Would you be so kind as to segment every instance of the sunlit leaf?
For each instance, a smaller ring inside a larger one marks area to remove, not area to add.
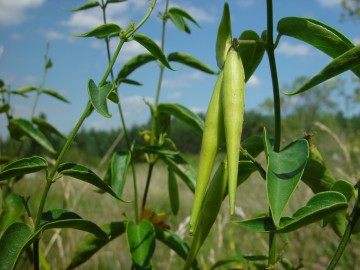
[[[308,143],[305,139],[297,140],[290,144],[279,152],[274,152],[267,134],[266,129],[264,129],[264,141],[268,164],[266,179],[269,204],[274,222],[276,226],[279,226],[281,216],[300,180],[306,164],[309,154]]]
[[[11,163],[4,167],[2,171],[0,173],[0,180],[3,180],[18,176],[32,173],[46,169],[48,165],[47,161],[43,158],[38,156],[32,156],[34,157],[25,158],[15,161]]]
[[[201,135],[203,131],[204,127],[204,120],[197,114],[193,112],[184,106],[180,104],[174,103],[161,103],[158,107],[158,112],[163,113],[165,113],[173,116],[196,131],[197,133]]]
[[[108,36],[117,35],[121,32],[121,27],[116,24],[112,23],[105,23],[107,24],[103,24],[95,28],[88,32],[80,34],[74,34],[74,36],[83,37],[95,37],[101,39],[108,37]]]
[[[122,200],[120,198],[108,184],[107,184],[98,176],[92,171],[84,166],[78,164],[70,163],[64,163],[59,166],[57,172],[63,175],[69,176],[74,178],[85,182],[91,184],[99,189],[108,193],[114,197],[120,200]]]
[[[19,94],[25,94],[25,93],[33,91],[37,89],[37,87],[33,85],[28,85],[30,86],[25,86],[21,88],[14,90],[11,92],[15,92]]]
[[[266,232],[287,233],[321,220],[338,212],[347,209],[348,205],[345,197],[340,192],[327,191],[329,192],[322,192],[315,195],[308,201],[306,205],[297,210],[291,217],[282,217],[277,228],[275,225],[271,217],[263,217],[241,221],[233,222],[253,232]]]
[[[69,102],[67,99],[57,92],[51,89],[45,88],[44,89],[43,87],[42,92],[57,99],[66,103],[70,103]]]
[[[101,115],[110,119],[111,115],[108,110],[107,102],[107,98],[112,90],[114,86],[110,83],[104,85],[99,88],[96,85],[94,81],[90,79],[88,83],[88,92],[90,99],[91,102],[96,111]]]
[[[184,10],[180,8],[176,7],[172,7],[169,9],[169,13],[171,14],[175,14],[182,17],[187,19],[193,23],[200,28],[200,26],[194,18],[188,13]]]
[[[168,56],[168,61],[172,61],[176,62],[181,63],[188,66],[198,70],[202,71],[206,73],[212,74],[216,74],[217,73],[206,64],[197,59],[191,55],[186,53],[178,52],[173,52],[175,53],[170,53]]]
[[[28,120],[19,118],[20,119],[13,119],[10,121],[10,125],[12,125],[23,132],[25,134],[48,151],[52,153],[56,153],[56,152],[49,140],[48,140],[44,134],[40,131],[29,121]]]
[[[126,229],[128,244],[132,259],[135,269],[152,269],[151,259],[155,249],[155,243],[156,237],[155,230],[153,226],[150,222],[146,220],[142,220],[137,224],[132,221],[128,221]]]
[[[79,241],[78,243],[70,264],[66,269],[73,269],[87,261],[96,253],[103,247],[111,241],[125,233],[126,227],[126,222],[113,222],[109,224],[101,225],[100,228],[106,233],[106,238],[99,238],[92,234],[88,234]]]
[[[166,57],[161,49],[152,39],[145,35],[143,34],[137,33],[133,35],[133,39],[138,42],[138,43],[144,47],[155,57],[166,67],[172,70],[174,70],[173,69],[168,62],[167,58]]]
[[[136,56],[127,61],[122,67],[118,74],[116,81],[118,82],[120,79],[125,78],[134,71],[138,68],[145,64],[156,60],[157,58],[151,54],[147,53],[143,53]]]

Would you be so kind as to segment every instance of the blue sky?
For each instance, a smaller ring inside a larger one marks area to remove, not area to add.
[[[100,10],[96,9],[74,13],[65,11],[82,5],[84,0],[67,0],[61,1],[39,0],[0,0],[0,77],[12,90],[27,85],[39,85],[42,76],[45,46],[50,41],[49,55],[54,65],[49,71],[45,87],[56,90],[72,102],[68,105],[45,95],[40,97],[37,113],[43,112],[47,114],[48,121],[65,133],[70,131],[80,116],[88,100],[86,85],[90,78],[98,83],[107,66],[107,61],[104,42],[93,38],[77,38],[71,34],[85,32],[101,24],[102,20]],[[179,51],[191,54],[216,70],[215,49],[216,33],[223,7],[223,1],[215,0],[181,1],[170,1],[170,6],[180,6],[198,20],[201,30],[191,23],[191,35],[179,31],[169,22],[166,34],[165,53]],[[173,64],[179,70],[175,72],[166,70],[159,102],[173,102],[180,103],[195,111],[206,111],[216,77]],[[340,23],[340,17],[343,11],[340,6],[340,0],[309,0],[305,1],[283,0],[274,0],[274,25],[281,18],[287,16],[302,16],[315,18],[336,28],[358,44],[360,36],[357,24],[350,20]],[[294,39],[283,37],[276,51],[280,85],[290,84],[296,78],[303,75],[309,76],[319,71],[330,61],[329,57],[313,48]],[[145,123],[149,117],[149,111],[143,100],[153,101],[159,72],[155,64],[148,64],[131,75],[131,79],[140,81],[144,86],[122,86],[119,91],[123,108],[128,125]],[[266,27],[266,12],[265,1],[257,0],[229,0],[234,37],[246,30],[251,29],[261,33]],[[246,110],[259,108],[264,99],[272,96],[271,83],[266,54],[261,64],[247,85],[246,96]],[[128,0],[127,2],[109,5],[108,14],[108,22],[114,22],[125,28],[133,20],[138,22],[147,9],[148,0]],[[107,129],[120,127],[117,107],[109,102],[109,109],[113,116],[110,120],[93,113],[85,122],[86,128]],[[164,9],[164,0],[158,0],[156,7],[149,20],[139,31],[159,42],[161,34],[161,22],[157,15]],[[29,117],[34,99],[34,93],[27,99],[16,97],[12,98],[11,103],[15,110],[15,117]],[[124,46],[114,70],[116,74],[126,60],[137,54],[146,51],[133,41]],[[6,118],[0,115],[0,134],[6,135]],[[344,78],[350,78],[350,73],[345,73]],[[112,48],[116,46],[116,40],[111,43]]]

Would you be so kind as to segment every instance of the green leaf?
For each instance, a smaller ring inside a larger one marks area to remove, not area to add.
[[[170,19],[174,24],[180,31],[185,31],[183,32],[189,33],[191,32],[182,16],[176,13],[172,12],[169,10],[168,14]]]
[[[168,167],[168,187],[170,203],[173,215],[177,215],[179,208],[179,194],[178,187],[175,174],[171,167]]]
[[[187,19],[193,23],[200,28],[200,26],[197,22],[192,16],[182,9],[181,9],[177,7],[171,7],[169,10],[170,13],[180,15],[178,16],[182,16],[182,17]]]
[[[103,116],[108,118],[112,117],[110,113],[109,115],[107,103],[107,98],[112,90],[113,89],[113,85],[111,83],[103,85],[99,90],[95,83],[91,78],[88,83],[88,92],[90,100],[93,106],[98,113]]]
[[[84,4],[79,7],[68,11],[74,12],[82,10],[84,10],[92,8],[99,6],[100,6],[100,3],[97,1],[91,1]]]
[[[206,73],[213,74],[217,74],[216,72],[207,65],[204,63],[200,61],[191,55],[186,53],[178,52],[173,52],[168,55],[168,61],[172,61],[176,62],[181,63],[188,66],[198,70],[202,71]]]
[[[336,181],[332,187],[331,186],[331,191],[336,191],[344,195],[348,202],[356,193],[356,191],[353,185],[348,181],[341,179],[337,181]]]
[[[281,216],[300,180],[306,164],[309,155],[308,142],[304,139],[298,140],[290,144],[278,153],[273,150],[267,134],[266,129],[264,129],[264,141],[268,164],[266,179],[267,187],[267,192],[270,208],[275,226],[279,226]]]
[[[28,85],[30,86],[25,86],[21,88],[11,91],[18,94],[27,94],[25,93],[29,92],[33,91],[37,89],[37,87],[33,85]]]
[[[128,221],[126,228],[127,237],[129,249],[130,250],[132,259],[135,269],[152,269],[151,264],[151,259],[155,249],[155,243],[156,237],[155,230],[151,222],[146,220],[142,220],[141,222],[137,224],[132,221]]]
[[[152,61],[155,61],[157,58],[151,54],[147,53],[142,53],[144,54],[140,54],[132,58],[124,64],[120,71],[119,72],[116,80],[117,84],[119,80],[123,78],[125,78],[138,68]]]
[[[322,70],[308,81],[305,84],[295,91],[286,93],[283,94],[289,95],[293,95],[301,93],[306,91],[317,85],[338,75],[346,71],[354,68],[360,66],[359,60],[360,58],[360,46],[357,46],[336,57],[333,61],[332,61]],[[360,77],[360,72],[359,75]]]
[[[117,81],[118,84],[122,83],[126,83],[127,84],[140,86],[143,85],[139,82],[134,80],[122,78]]]
[[[17,194],[12,192],[5,197],[3,204],[2,214],[0,220],[0,238],[4,231],[12,224],[18,221],[19,221],[20,217],[24,214],[25,210],[21,197]]]
[[[72,163],[64,163],[59,166],[57,172],[63,175],[69,176],[74,178],[85,182],[91,184],[99,189],[108,193],[114,197],[120,200],[122,199],[116,194],[112,188],[108,185],[98,176],[92,171],[89,169],[81,165]]]
[[[45,69],[49,69],[53,67],[53,63],[52,63],[51,59],[48,59],[45,66]]]
[[[83,37],[95,37],[101,39],[105,38],[109,36],[118,35],[121,31],[122,30],[121,27],[116,24],[112,23],[105,23],[107,24],[103,24],[95,28],[88,32],[80,34],[74,34],[74,36]]]
[[[264,141],[262,136],[256,135],[254,135],[250,137],[245,139],[241,142],[241,148],[245,150],[246,150],[247,153],[254,157],[257,157],[263,150],[264,152]],[[247,156],[242,153],[241,151],[240,156],[240,158],[247,159]]]
[[[347,37],[337,30],[328,25],[314,19],[309,18],[297,17],[286,17],[279,20],[277,27],[279,34],[293,37],[303,41],[315,47],[333,58],[335,58],[344,53],[350,49],[354,48],[356,46]],[[352,70],[358,76],[360,76],[360,67]]]
[[[166,149],[163,147],[159,146],[155,146],[147,145],[148,146],[138,147],[134,149],[134,153],[137,155],[141,155],[145,153],[161,155],[163,156],[170,155],[174,155],[178,154],[178,151],[174,151]]]
[[[182,179],[192,192],[196,191],[195,190],[196,178],[196,172],[195,170],[181,155],[177,154],[178,155],[171,155],[161,156],[162,159],[173,171],[175,173]]]
[[[37,156],[32,156],[34,157],[25,158],[15,161],[11,163],[4,167],[2,171],[0,173],[0,180],[3,180],[18,176],[32,173],[43,170],[43,169],[47,169],[48,165],[47,161],[41,157]]]
[[[43,91],[42,92],[57,99],[66,103],[70,103],[67,99],[57,92],[51,89],[45,88],[41,90]]]
[[[31,230],[29,226],[23,223],[14,223],[9,226],[5,232],[0,240],[0,270],[7,270],[14,269],[17,261],[22,251],[22,248],[31,235]]]
[[[147,36],[143,34],[141,34],[137,33],[133,35],[133,39],[138,42],[138,43],[144,47],[155,57],[166,67],[172,70],[174,70],[173,69],[168,62],[167,58],[166,57],[161,49],[152,39]]]
[[[118,197],[121,197],[123,192],[124,185],[125,185],[128,168],[131,160],[131,156],[130,152],[115,152],[112,157],[111,162],[111,186],[113,190],[114,190]]]
[[[156,233],[156,238],[172,250],[176,252],[182,259],[186,260],[188,254],[189,248],[185,241],[178,236],[178,235],[171,231],[162,229],[161,228],[157,228],[155,229]],[[200,269],[198,265],[196,260],[195,259],[191,267],[195,270]]]
[[[194,130],[199,134],[202,135],[202,134],[204,127],[204,122],[202,118],[197,114],[193,112],[184,106],[180,104],[172,103],[161,103],[158,107],[158,112],[168,114],[173,116],[187,125]]]
[[[271,217],[263,217],[241,221],[233,222],[253,232],[264,232],[287,233],[321,220],[334,214],[339,211],[347,209],[348,205],[345,197],[340,192],[327,191],[329,192],[322,192],[315,195],[308,201],[306,205],[297,210],[292,217],[282,217],[279,223],[279,227],[277,229]]]
[[[5,103],[4,105],[0,106],[0,114],[3,113],[7,113],[9,111],[10,107],[9,103]]]
[[[12,119],[10,122],[10,126],[11,124],[13,128],[15,128],[19,130],[28,136],[41,146],[48,151],[52,153],[56,153],[56,152],[49,140],[46,137],[43,133],[36,128],[34,126],[31,122],[25,119],[18,118],[20,119]]]
[[[39,129],[48,131],[49,132],[54,134],[63,139],[66,139],[66,137],[52,125],[45,120],[41,118],[34,117],[30,120],[39,127]]]
[[[262,60],[265,51],[265,47],[263,44],[259,43],[254,43],[256,44],[240,44],[238,48],[238,52],[241,58],[244,67],[245,75],[245,81],[247,82],[255,71]],[[242,32],[239,38],[239,40],[261,40],[257,33],[251,30],[247,30],[243,32]]]
[[[209,269],[212,270],[221,266],[232,263],[245,263],[249,261],[263,261],[268,259],[268,257],[263,255],[253,256],[246,256],[238,255],[238,256],[217,261],[217,262]]]
[[[92,234],[89,234],[82,238],[78,243],[70,264],[66,269],[73,269],[87,261],[96,253],[103,247],[119,236],[125,233],[126,227],[126,222],[113,222],[109,224],[101,225],[100,228],[106,233],[106,238],[99,238]]]
[[[118,3],[128,1],[126,0],[107,0],[106,3],[106,4],[113,3]]]

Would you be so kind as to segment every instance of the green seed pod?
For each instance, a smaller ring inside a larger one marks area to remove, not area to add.
[[[209,233],[213,225],[220,210],[222,202],[226,192],[227,182],[227,166],[226,161],[221,162],[210,183],[203,202],[199,216],[198,222],[196,225],[193,238],[186,261],[183,269],[185,270],[190,269],[191,265],[195,258],[202,245]]]
[[[220,72],[214,88],[213,93],[208,108],[207,114],[205,120],[205,125],[203,133],[201,149],[199,161],[198,172],[191,218],[190,221],[190,233],[192,233],[195,227],[199,213],[210,178],[217,152],[223,136],[224,128],[224,120],[222,112],[221,92],[223,76],[223,72]]]
[[[236,194],[238,169],[239,159],[240,143],[243,125],[244,107],[245,77],[243,65],[241,60],[238,55],[237,51],[233,48],[230,49],[225,60],[222,90],[222,98],[226,144],[229,175],[228,183],[230,208],[230,214],[234,215]]]
[[[224,8],[222,17],[218,30],[216,42],[216,56],[217,66],[221,69],[222,69],[226,58],[227,53],[232,43],[232,36],[231,23],[229,6],[227,2],[224,3]]]

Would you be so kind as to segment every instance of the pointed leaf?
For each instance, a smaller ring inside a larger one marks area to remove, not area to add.
[[[111,162],[111,186],[113,190],[114,190],[118,197],[122,197],[123,189],[125,185],[128,168],[129,165],[131,160],[131,156],[130,152],[115,152],[112,157]]]
[[[107,0],[106,3],[106,4],[113,3],[118,3],[128,1],[126,0]]]
[[[330,191],[326,192],[322,192],[315,195],[308,201],[306,205],[297,210],[292,217],[282,217],[278,229],[275,225],[273,221],[270,217],[262,217],[248,220],[233,222],[239,225],[254,232],[266,232],[287,233],[321,220],[325,218],[333,215],[337,212],[347,209],[348,205],[345,197],[341,193]]]
[[[123,79],[119,79],[117,82],[118,84],[122,83],[126,83],[127,84],[140,86],[143,85],[139,82],[134,80],[122,78]]]
[[[63,139],[66,139],[66,137],[52,125],[45,120],[41,118],[32,117],[31,121],[38,126],[41,130],[45,130],[49,132],[54,134]]]
[[[112,83],[106,84],[99,89],[96,85],[94,81],[90,79],[88,83],[88,93],[92,104],[96,111],[101,115],[105,117],[110,118],[111,116],[108,111],[107,101],[107,97],[108,97],[113,88],[113,87]]]
[[[76,248],[75,252],[71,260],[71,262],[67,269],[73,269],[87,261],[96,253],[103,247],[119,236],[125,233],[126,227],[126,222],[113,222],[109,224],[101,225],[100,227],[105,233],[107,237],[105,238],[99,238],[92,234],[88,234],[79,241]]]
[[[4,167],[2,171],[0,173],[0,180],[3,180],[22,175],[33,173],[47,168],[48,164],[46,160],[41,157],[38,156],[34,156],[29,158],[24,158],[13,162]]]
[[[134,71],[141,66],[152,61],[155,61],[157,58],[151,54],[147,53],[143,53],[145,54],[140,54],[132,58],[127,62],[124,64],[122,68],[119,72],[116,80],[118,84],[119,79],[125,78]]]
[[[112,23],[105,23],[107,24],[103,24],[95,28],[88,32],[80,34],[76,34],[73,36],[84,37],[95,37],[101,39],[108,37],[108,36],[117,35],[121,32],[121,27],[116,24]]]
[[[22,251],[22,248],[31,235],[31,230],[29,226],[23,223],[13,223],[5,232],[0,240],[0,270],[7,270],[14,269],[17,261]]]
[[[169,9],[169,13],[171,14],[175,14],[187,19],[193,23],[200,28],[200,26],[194,18],[188,13],[184,10],[180,8],[176,7],[173,7]]]
[[[2,233],[12,224],[20,220],[20,217],[24,214],[25,210],[21,197],[17,194],[12,192],[5,197],[3,204],[2,214],[0,220],[0,239],[2,234]]]
[[[328,25],[321,22],[317,20],[311,18],[297,17],[286,17],[279,20],[277,27],[279,34],[293,37],[303,41],[315,47],[333,58],[335,58],[349,50],[355,47],[351,40],[337,30]],[[360,75],[360,67],[351,70],[359,77]]]
[[[169,230],[165,230],[160,228],[155,228],[156,234],[156,238],[172,250],[176,252],[182,259],[186,260],[188,254],[189,248],[185,241],[178,236],[178,235],[173,232]],[[195,270],[196,269],[200,269],[198,265],[196,260],[195,259],[191,267]]]
[[[197,59],[191,55],[186,53],[179,52],[175,52],[168,55],[168,61],[171,61],[178,62],[193,68],[210,74],[216,74],[216,72],[209,67],[209,66],[202,62]]]
[[[56,153],[56,152],[49,140],[47,139],[43,133],[36,128],[34,126],[30,121],[23,119],[18,118],[20,119],[14,119],[10,121],[10,124],[20,130],[25,134],[35,141],[37,143],[43,147],[43,148],[52,153]]]
[[[12,92],[20,94],[24,94],[28,92],[33,91],[37,89],[37,87],[33,85],[28,85],[30,86],[25,86],[16,90],[13,90]]]
[[[244,67],[245,75],[245,81],[247,82],[250,78],[251,76],[257,68],[261,61],[263,57],[265,51],[265,47],[264,45],[260,43],[255,43],[257,44],[240,44],[238,48],[238,52],[241,58]],[[247,31],[242,32],[239,38],[239,40],[261,40],[257,33],[251,30],[247,30]]]
[[[175,173],[182,179],[192,192],[196,191],[195,190],[196,178],[196,172],[194,168],[184,159],[178,153],[177,155],[173,155],[161,156],[162,159],[173,171]]]
[[[97,1],[91,1],[84,4],[79,7],[68,11],[74,12],[82,10],[84,10],[99,6],[100,6],[100,3]]]
[[[360,60],[360,46],[357,46],[336,57],[333,61],[332,61],[322,70],[308,81],[302,86],[294,92],[283,93],[289,95],[293,95],[301,93],[306,91],[317,85],[338,75],[344,72],[356,67],[360,67],[359,58]],[[360,72],[359,74],[358,76],[360,76]]]
[[[173,69],[168,62],[167,58],[166,57],[161,49],[152,39],[145,35],[136,33],[136,34],[133,35],[133,39],[138,42],[138,43],[144,47],[155,57],[166,67],[172,70],[174,70]]]
[[[70,103],[67,99],[57,92],[51,89],[45,88],[41,90],[43,91],[42,92],[57,99],[66,103]]]
[[[175,12],[171,12],[171,10],[169,10],[168,13],[170,19],[179,30],[182,31],[189,33],[191,32],[186,31],[185,22],[185,21],[182,16],[178,14]]]
[[[178,187],[175,174],[171,167],[168,167],[168,187],[170,203],[173,215],[177,215],[179,208],[179,194]]]
[[[184,106],[180,104],[172,103],[161,103],[158,107],[158,112],[163,113],[165,113],[173,116],[187,125],[193,129],[199,134],[201,135],[203,131],[204,127],[204,120],[197,114],[193,112]]]
[[[308,142],[304,139],[298,140],[290,144],[278,153],[273,151],[265,128],[264,133],[265,147],[268,163],[266,179],[269,204],[274,222],[276,226],[279,226],[281,216],[300,180],[306,164],[309,155]]]
[[[151,269],[151,259],[155,249],[155,230],[151,222],[146,220],[142,220],[141,222],[137,224],[132,221],[128,221],[126,228],[127,237],[129,249],[131,253],[132,260],[134,264],[135,269]]]
[[[112,190],[110,186],[105,183],[102,179],[89,169],[81,165],[72,163],[64,163],[59,166],[57,172],[63,175],[69,176],[74,178],[85,182],[91,184],[99,189],[108,193],[114,197],[120,200],[121,200],[119,196]]]

